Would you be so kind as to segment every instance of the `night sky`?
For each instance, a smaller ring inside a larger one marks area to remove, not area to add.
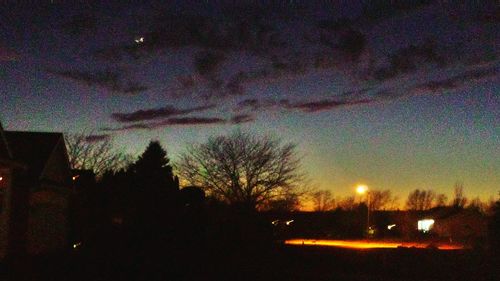
[[[374,189],[390,189],[404,201],[409,191],[418,188],[433,189],[450,197],[455,183],[462,182],[469,197],[480,196],[483,200],[496,195],[500,189],[500,104],[499,53],[500,7],[497,1],[212,1],[152,1],[148,4],[128,4],[142,1],[98,1],[94,3],[55,0],[51,1],[1,1],[0,8],[0,119],[7,130],[92,132],[94,141],[112,137],[118,148],[134,155],[141,153],[151,139],[160,139],[174,162],[188,143],[204,141],[210,135],[226,133],[238,128],[260,134],[270,134],[297,143],[304,167],[314,187],[331,190],[335,196],[353,195],[355,184],[363,183]]]

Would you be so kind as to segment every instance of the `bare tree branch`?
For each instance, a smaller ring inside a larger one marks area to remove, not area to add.
[[[335,207],[335,200],[332,196],[331,192],[328,190],[319,190],[321,191],[317,191],[312,194],[312,200],[314,204],[314,210],[320,212],[333,210]]]
[[[430,190],[421,190],[417,189],[415,190],[409,194],[406,204],[407,209],[412,210],[417,210],[421,211],[423,210],[427,210],[433,207],[436,200],[436,195],[434,191]],[[440,198],[438,199],[442,200],[444,199]]]
[[[115,171],[126,167],[131,161],[129,156],[115,150],[111,139],[107,136],[97,136],[90,134],[71,134],[65,135],[65,139],[71,167],[75,169],[92,170],[98,177],[108,170],[113,170]]]
[[[269,137],[259,137],[238,131],[228,136],[211,137],[206,143],[190,146],[176,165],[183,179],[189,182],[189,184],[203,187],[209,195],[231,204],[244,204],[255,208],[262,207],[270,201],[277,198],[289,198],[294,191],[298,191],[303,181],[303,176],[299,172],[299,160],[295,152],[295,144],[282,144],[279,140]]]

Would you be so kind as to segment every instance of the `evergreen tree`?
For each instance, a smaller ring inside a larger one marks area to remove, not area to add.
[[[177,177],[173,175],[172,167],[168,158],[167,153],[158,141],[151,141],[143,153],[136,162],[131,165],[128,170],[133,180],[133,188],[136,195],[133,199],[137,207],[137,216],[138,222],[136,230],[141,239],[157,246],[165,237],[173,235],[173,229],[176,224],[176,215],[179,205],[178,195],[179,187]]]
[[[158,141],[151,141],[144,152],[135,163],[131,165],[130,170],[133,174],[138,187],[145,190],[152,190],[157,189],[171,193],[178,191],[178,179],[173,174],[172,167],[169,163],[170,161],[166,152]]]

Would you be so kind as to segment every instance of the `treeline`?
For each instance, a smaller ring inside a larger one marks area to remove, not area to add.
[[[95,139],[88,136],[74,136],[67,138],[69,156],[75,172],[74,220],[75,240],[95,241],[108,241],[118,234],[109,234],[108,239],[104,239],[104,233],[113,233],[118,230],[121,236],[125,235],[134,236],[129,240],[144,247],[153,247],[152,242],[171,245],[188,244],[203,248],[200,243],[220,244],[217,248],[224,248],[228,245],[250,245],[249,250],[256,250],[255,241],[261,241],[260,246],[272,240],[272,232],[269,225],[257,211],[274,209],[289,210],[296,208],[305,193],[302,189],[302,175],[299,170],[299,162],[294,145],[272,137],[251,135],[238,130],[229,135],[211,137],[206,142],[189,146],[173,166],[165,150],[158,141],[151,141],[143,153],[135,159],[114,149],[110,139]]]
[[[363,199],[356,200],[356,196],[339,197],[335,197],[330,190],[322,190],[316,191],[310,194],[310,201],[312,202],[314,211],[330,211],[338,209],[347,210],[353,210],[359,207],[360,204],[365,206],[368,204],[371,211],[380,210],[397,210],[403,207],[407,210],[418,211],[423,211],[439,207],[449,207],[475,210],[483,214],[491,215],[496,202],[492,197],[489,201],[485,202],[478,197],[470,199],[464,194],[464,187],[461,183],[457,183],[454,187],[453,197],[449,199],[445,194],[436,192],[431,189],[416,189],[410,192],[405,203],[402,207],[399,198],[392,194],[391,190],[373,190],[369,191],[369,195]]]
[[[247,197],[236,197],[228,190],[226,195],[243,200],[229,201],[220,194],[216,196],[205,196],[212,191],[187,184],[181,188],[179,180],[165,150],[158,141],[151,141],[143,153],[133,161],[115,167],[109,166],[95,178],[93,171],[80,169],[75,170],[74,180],[75,190],[72,207],[73,238],[77,262],[86,266],[85,274],[100,274],[88,276],[84,280],[98,280],[103,274],[123,281],[115,276],[125,276],[125,280],[184,280],[219,279],[246,270],[249,261],[267,257],[268,253],[272,248],[273,234],[270,226],[256,211],[255,201],[245,201]],[[249,275],[258,274],[250,270]],[[205,169],[201,173],[211,173]],[[212,169],[216,166],[212,161]]]

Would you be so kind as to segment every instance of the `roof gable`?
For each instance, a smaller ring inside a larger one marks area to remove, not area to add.
[[[11,159],[12,157],[11,153],[10,152],[8,144],[5,137],[3,128],[0,122],[0,159]]]
[[[12,155],[13,159],[24,164],[28,167],[28,175],[39,178],[42,174],[47,163],[58,144],[63,137],[61,133],[30,132],[10,131],[4,131],[4,135]]]

